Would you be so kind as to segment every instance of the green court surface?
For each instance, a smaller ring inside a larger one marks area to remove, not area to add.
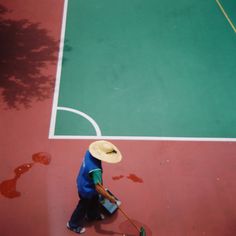
[[[193,137],[236,138],[236,114],[235,110],[236,98],[236,45],[236,35],[232,28],[215,1],[179,0],[181,1],[151,0],[146,1],[140,0],[104,0],[96,1],[70,0],[68,3],[64,41],[63,59],[59,79],[60,83],[58,100],[54,101],[55,127],[52,131],[54,136],[96,136],[95,129],[91,122],[74,111],[82,112],[93,119],[98,126],[102,136],[141,137]],[[236,4],[225,0],[221,2],[225,7],[231,19],[236,21],[236,13],[231,10]],[[70,111],[56,108],[69,108],[74,109]]]

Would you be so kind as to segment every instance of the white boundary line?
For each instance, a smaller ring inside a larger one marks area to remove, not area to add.
[[[234,32],[235,34],[236,32],[236,27],[235,26],[229,17],[222,5],[219,0],[216,0],[217,3],[220,9],[230,25]]]
[[[67,139],[65,140],[85,139],[92,140],[97,139],[116,140],[144,141],[186,141],[209,142],[236,142],[236,138],[206,138],[198,137],[200,138],[190,137],[159,137],[131,136],[91,136],[65,135],[56,135],[52,138],[55,139]]]
[[[101,135],[95,136],[82,136],[74,135],[76,136],[68,135],[55,135],[55,128],[57,109],[62,109],[58,106],[59,90],[61,77],[62,61],[63,57],[64,41],[66,25],[67,12],[68,8],[68,0],[64,0],[64,4],[62,24],[61,31],[60,44],[60,48],[59,52],[57,70],[55,88],[54,93],[52,110],[50,126],[49,133],[49,139],[90,139],[88,140],[95,139],[120,140],[131,140],[154,141],[197,141],[220,142],[236,142],[236,138],[204,138],[198,137],[200,138],[190,137],[156,137],[134,136],[99,136]]]
[[[61,77],[62,64],[63,56],[64,43],[65,35],[66,23],[68,4],[68,0],[64,0],[63,16],[61,30],[60,42],[59,49],[58,61],[57,68],[56,79],[54,93],[52,109],[50,125],[49,132],[49,138],[54,138],[55,131],[55,127],[57,110],[59,94],[60,83]]]

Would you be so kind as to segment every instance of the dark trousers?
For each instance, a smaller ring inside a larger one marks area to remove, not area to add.
[[[97,219],[100,215],[98,198],[98,194],[90,199],[86,198],[84,198],[80,196],[80,199],[76,208],[72,214],[72,215],[69,222],[71,228],[83,227],[84,225],[84,221],[86,216],[88,220],[93,220]]]

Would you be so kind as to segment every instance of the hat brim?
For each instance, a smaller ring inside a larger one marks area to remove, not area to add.
[[[122,160],[122,156],[121,153],[115,145],[107,141],[101,140],[100,141],[96,141],[90,144],[89,149],[89,151],[93,157],[102,161],[109,163],[117,163],[121,161]],[[111,145],[111,146],[115,152],[111,152],[107,153],[102,149],[102,147],[104,144],[108,144]]]

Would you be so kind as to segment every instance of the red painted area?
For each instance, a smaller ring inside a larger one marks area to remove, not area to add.
[[[7,64],[9,68],[4,68],[4,82],[0,81],[1,91],[6,91],[7,96],[1,96],[0,109],[0,138],[1,142],[0,155],[0,171],[1,193],[4,188],[11,189],[0,195],[0,231],[3,236],[21,235],[48,236],[57,236],[76,235],[67,230],[65,226],[78,200],[75,181],[83,156],[90,142],[89,140],[48,140],[48,134],[51,111],[52,97],[49,90],[49,96],[43,96],[37,89],[39,97],[35,96],[34,89],[38,84],[31,83],[35,77],[29,68],[33,66],[42,75],[41,79],[55,78],[56,66],[54,59],[52,64],[45,62],[44,57],[37,61],[38,53],[35,58],[30,57],[33,64],[22,63],[23,58],[19,56],[20,70],[17,66],[16,60],[9,57],[8,63],[12,60],[14,64]],[[113,141],[122,151],[124,159],[116,165],[104,164],[104,183],[122,202],[122,207],[132,219],[146,229],[147,235],[170,236],[197,236],[201,235],[222,236],[235,236],[236,200],[236,143],[171,142],[141,141]],[[26,1],[20,0],[13,1],[4,0],[0,3],[10,10],[4,15],[4,19],[11,19],[14,23],[25,18],[31,23],[39,23],[40,27],[46,31],[46,40],[50,35],[54,42],[58,41],[60,33],[60,23],[63,1],[57,0]],[[124,222],[124,216],[118,211],[114,216],[108,217],[105,221],[87,225],[86,235],[136,235],[135,229],[131,229],[132,225]],[[118,181],[114,181],[113,177],[121,176],[121,172],[125,176],[130,173],[134,173],[137,177],[142,179],[143,183],[139,184],[130,179],[123,178]],[[15,70],[17,77],[9,79],[5,76]],[[24,97],[24,92],[32,90],[32,97]],[[33,166],[26,167],[31,155],[33,160]],[[36,41],[38,37],[23,41],[28,45],[32,41]],[[14,102],[13,97],[17,99],[18,107],[11,106]],[[44,33],[37,27],[33,27],[34,32]],[[50,153],[53,161],[48,157],[41,153]],[[14,169],[21,178],[16,179]],[[34,58],[40,65],[33,63]],[[23,101],[29,104],[25,108]],[[15,92],[20,96],[14,97]],[[21,193],[20,197],[13,196]],[[3,182],[7,187],[2,187]],[[24,77],[28,78],[25,83]],[[7,197],[3,194],[14,197]]]

